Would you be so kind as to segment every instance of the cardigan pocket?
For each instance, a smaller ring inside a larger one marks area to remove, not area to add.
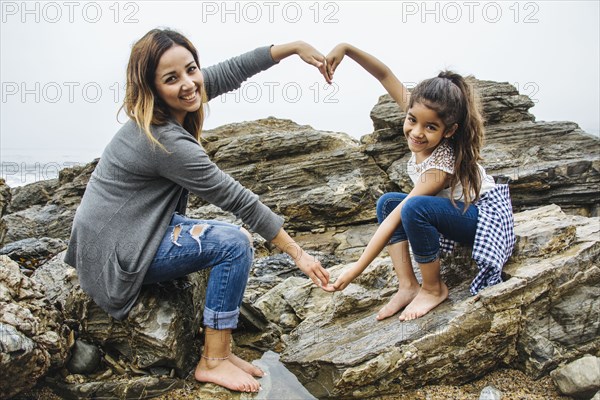
[[[113,307],[120,308],[126,305],[131,298],[135,295],[136,289],[134,282],[136,280],[138,273],[136,272],[129,272],[123,269],[118,259],[116,252],[112,252],[103,268],[104,282],[107,295]]]

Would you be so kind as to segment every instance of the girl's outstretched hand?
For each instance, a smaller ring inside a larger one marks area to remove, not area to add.
[[[345,43],[340,43],[332,49],[326,57],[326,63],[327,75],[329,80],[328,82],[333,80],[333,75],[338,65],[340,64],[346,53],[346,47]]]
[[[348,268],[339,276],[333,284],[329,284],[322,289],[329,292],[341,291],[345,289],[359,274],[352,268]]]

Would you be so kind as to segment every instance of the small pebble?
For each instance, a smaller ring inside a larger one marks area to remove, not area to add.
[[[492,386],[486,386],[481,392],[479,398],[479,400],[501,400],[502,398],[502,392],[498,390]]]

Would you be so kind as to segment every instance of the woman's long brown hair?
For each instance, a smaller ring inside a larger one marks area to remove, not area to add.
[[[130,118],[134,120],[152,143],[164,149],[163,145],[155,138],[150,129],[151,125],[164,125],[171,117],[171,112],[165,103],[158,94],[155,84],[155,74],[161,56],[170,48],[174,46],[181,46],[187,49],[192,54],[197,66],[200,66],[196,49],[188,39],[178,32],[167,29],[152,29],[133,45],[127,69],[126,93],[122,107]],[[191,134],[199,141],[204,117],[204,105],[207,101],[204,85],[200,89],[202,104],[198,111],[187,113],[182,127]]]

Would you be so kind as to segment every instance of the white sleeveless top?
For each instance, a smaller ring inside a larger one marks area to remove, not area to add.
[[[415,185],[419,180],[422,174],[431,169],[437,169],[445,172],[449,174],[454,174],[454,163],[455,161],[453,149],[448,140],[444,139],[440,145],[434,150],[430,156],[420,163],[417,163],[415,153],[413,153],[407,164],[407,173]],[[478,164],[481,177],[481,187],[479,195],[481,196],[495,187],[495,183],[493,177],[487,174],[484,168]],[[463,188],[459,181],[454,190],[454,200],[461,201],[463,197]],[[451,191],[449,187],[440,191],[437,195],[440,197],[451,198]]]

